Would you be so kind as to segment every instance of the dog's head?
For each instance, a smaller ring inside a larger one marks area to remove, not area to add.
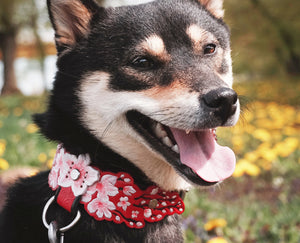
[[[230,149],[219,146],[215,140],[214,130],[220,126],[232,126],[237,122],[239,114],[239,103],[237,95],[232,89],[232,70],[231,65],[229,31],[223,20],[222,0],[160,0],[141,5],[105,9],[100,7],[92,0],[48,0],[48,7],[55,32],[58,55],[58,71],[51,102],[52,106],[72,123],[76,122],[113,151],[123,156],[140,169],[155,183],[167,190],[179,190],[186,189],[192,185],[210,185],[223,180],[231,175],[234,169],[235,161],[234,154]]]

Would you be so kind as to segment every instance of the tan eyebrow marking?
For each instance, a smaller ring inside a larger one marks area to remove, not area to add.
[[[170,56],[166,50],[164,42],[162,38],[155,34],[153,34],[145,39],[142,43],[141,45],[142,49],[143,49],[151,55],[155,56],[164,61],[166,61],[170,60]]]
[[[189,26],[186,31],[187,34],[191,40],[193,44],[193,49],[194,47],[195,51],[201,51],[202,49],[202,44],[204,44],[204,42],[216,40],[212,34],[195,24],[193,24]]]

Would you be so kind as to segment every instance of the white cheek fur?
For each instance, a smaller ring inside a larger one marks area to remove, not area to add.
[[[136,109],[146,113],[150,113],[159,108],[159,102],[151,98],[147,97],[137,92],[114,92],[107,87],[110,79],[110,74],[103,72],[94,72],[85,77],[80,89],[78,96],[83,107],[81,117],[83,124],[100,140],[106,145],[133,163],[138,167],[153,181],[166,190],[187,190],[192,186],[174,171],[172,166],[167,163],[161,155],[151,149],[145,140],[139,135],[135,131],[128,123],[124,114],[127,110]]]

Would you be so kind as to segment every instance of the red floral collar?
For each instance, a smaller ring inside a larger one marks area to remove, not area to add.
[[[146,190],[142,190],[135,184],[133,179],[129,174],[121,172],[117,173],[105,172],[101,171],[97,168],[89,166],[91,162],[89,154],[76,156],[68,153],[60,144],[57,150],[52,169],[49,175],[49,186],[54,190],[58,190],[57,197],[57,203],[64,208],[71,212],[73,204],[78,198],[83,205],[87,213],[99,221],[105,220],[114,222],[118,224],[124,223],[131,228],[143,228],[146,222],[156,222],[160,221],[169,215],[180,214],[184,212],[184,204],[178,192],[172,192],[164,191],[156,186],[149,186]]]

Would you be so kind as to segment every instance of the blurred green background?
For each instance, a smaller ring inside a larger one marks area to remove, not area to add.
[[[235,77],[235,88],[243,100],[242,116],[237,126],[218,130],[218,136],[221,143],[234,149],[237,157],[237,167],[233,177],[214,188],[194,190],[187,194],[186,203],[186,211],[183,216],[183,226],[185,233],[186,242],[218,243],[222,242],[265,243],[300,243],[300,98],[300,1],[284,0],[225,0],[225,18],[232,31],[232,53]],[[31,120],[31,114],[44,111],[48,92],[51,88],[55,70],[55,50],[52,31],[48,20],[45,1],[36,0],[0,0],[0,90],[2,90],[0,100],[0,208],[3,201],[5,188],[10,180],[7,175],[20,174],[33,175],[38,171],[51,168],[56,145],[47,141],[39,134],[38,129]],[[138,1],[112,1],[100,1],[105,5],[135,3]]]

